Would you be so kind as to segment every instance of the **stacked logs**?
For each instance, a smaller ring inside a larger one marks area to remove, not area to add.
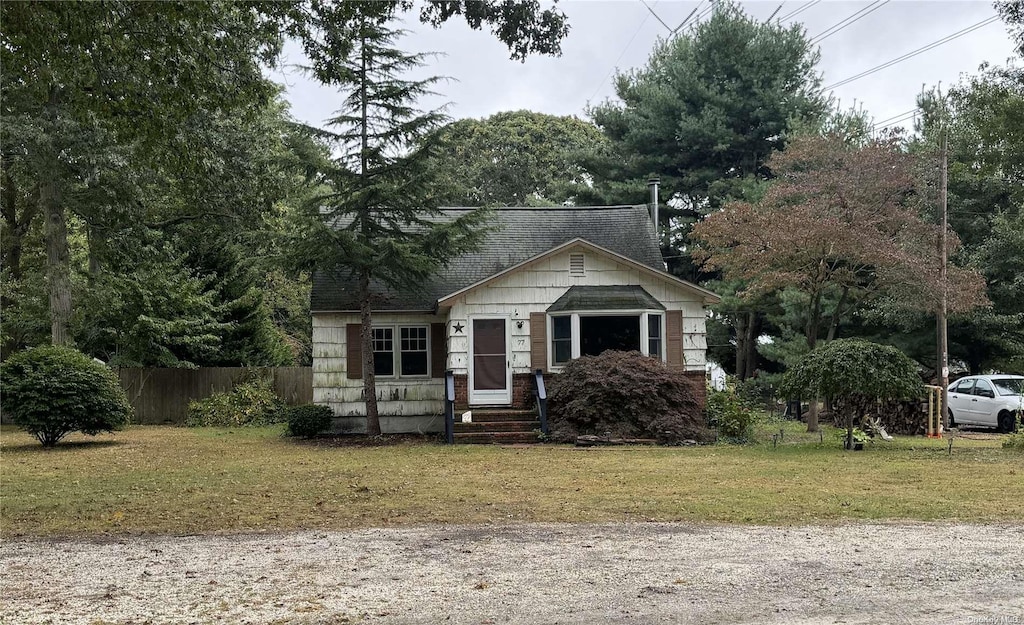
[[[888,400],[879,402],[872,402],[865,410],[866,418],[876,417],[880,419],[883,426],[889,434],[916,435],[923,435],[926,431],[926,423],[928,406],[927,402],[912,401]],[[832,423],[837,427],[845,427],[845,422],[841,410],[834,410],[831,414]],[[863,423],[857,423],[857,427],[862,427]]]

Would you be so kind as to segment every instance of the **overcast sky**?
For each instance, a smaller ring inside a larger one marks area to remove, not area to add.
[[[411,31],[401,42],[406,51],[443,53],[425,71],[425,75],[442,75],[453,80],[439,85],[444,97],[420,103],[426,109],[449,103],[452,118],[484,117],[500,111],[523,109],[552,114],[586,116],[586,106],[614,96],[611,72],[643,66],[657,38],[669,32],[640,0],[564,0],[556,5],[568,15],[571,29],[563,44],[562,57],[531,57],[524,63],[510,60],[508,50],[489,32],[472,31],[458,16],[438,30],[422,25],[410,13],[404,26]],[[785,22],[801,21],[812,38],[865,8],[861,18],[820,42],[822,83],[827,86],[902,56],[997,15],[990,2],[881,0],[858,2],[822,0]],[[1012,43],[1002,22],[998,19],[967,34],[907,60],[831,90],[845,109],[855,102],[863,105],[878,122],[913,109],[922,85],[951,85],[964,73],[976,73],[980,63],[1005,64],[1012,54]],[[339,95],[304,77],[299,70],[286,67],[271,76],[285,85],[295,118],[319,126],[336,110]],[[698,14],[709,6],[708,1],[647,0],[659,18],[674,28],[698,7]],[[806,6],[810,0],[742,2],[743,9],[754,18],[766,19],[782,4],[776,18]],[[299,64],[304,62],[298,47],[287,46],[285,63]]]

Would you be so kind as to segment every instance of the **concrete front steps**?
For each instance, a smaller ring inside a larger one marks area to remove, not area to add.
[[[461,412],[457,412],[454,427],[454,443],[489,444],[507,444],[536,443],[540,441],[537,433],[540,429],[540,423],[536,412],[532,410],[523,410],[492,408],[485,409],[472,409],[472,423],[462,423],[460,419]]]

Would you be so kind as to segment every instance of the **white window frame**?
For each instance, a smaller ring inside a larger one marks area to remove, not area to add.
[[[635,309],[630,310],[563,311],[546,314],[547,338],[546,346],[548,371],[558,373],[564,368],[564,363],[556,365],[553,361],[554,351],[552,347],[553,337],[553,317],[571,316],[571,353],[570,360],[574,360],[580,357],[581,353],[580,339],[581,335],[581,317],[627,316],[639,316],[640,322],[640,343],[638,351],[649,357],[649,315],[660,315],[660,328],[661,349],[660,360],[667,363],[667,350],[666,323],[667,311],[654,309]]]
[[[392,343],[393,375],[375,375],[377,379],[392,380],[423,380],[431,378],[432,356],[430,324],[373,324],[372,329],[392,329]],[[401,375],[401,332],[402,328],[414,328],[425,329],[426,336],[427,372],[422,375]]]

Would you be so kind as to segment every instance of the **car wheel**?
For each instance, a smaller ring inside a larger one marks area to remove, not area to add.
[[[952,428],[958,427],[957,426],[954,414],[952,410],[948,408],[948,419],[949,427]]]
[[[1011,433],[1015,431],[1016,427],[1016,420],[1013,414],[1007,411],[1000,412],[998,421],[999,427],[999,431],[1005,433]]]

